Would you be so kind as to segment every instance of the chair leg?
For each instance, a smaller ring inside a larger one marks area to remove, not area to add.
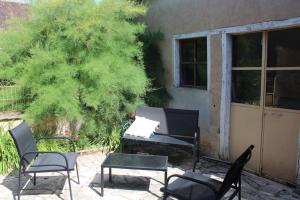
[[[121,147],[120,146],[121,153],[124,153],[124,139],[122,137],[120,145]]]
[[[34,173],[33,182],[34,185],[36,185],[36,173]]]
[[[78,165],[76,161],[76,167],[77,179],[79,185],[80,183],[80,182],[78,170]]]
[[[163,197],[163,200],[166,200],[168,195],[167,194],[165,190]]]
[[[70,177],[70,173],[68,170],[67,172],[69,185],[70,194],[71,200],[73,200],[72,192],[71,185]]]
[[[193,165],[193,172],[195,172],[197,163],[196,160]]]
[[[21,188],[21,166],[19,169],[19,173],[18,186],[18,200],[20,200]]]
[[[199,161],[199,149],[196,145],[196,147],[194,147],[193,152],[194,161],[193,172],[195,171],[196,166]]]
[[[238,194],[238,200],[241,200],[241,175],[239,178]]]

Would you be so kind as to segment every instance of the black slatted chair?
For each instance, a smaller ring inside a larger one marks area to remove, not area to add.
[[[207,158],[206,159],[231,165],[225,177],[223,182],[218,181],[202,175],[198,173],[195,173],[195,164],[194,167],[193,172],[187,172],[183,175],[172,175],[168,177],[167,182],[165,188],[160,189],[164,192],[164,200],[169,196],[172,196],[180,200],[218,200],[222,198],[230,189],[234,189],[234,192],[230,195],[229,200],[233,199],[237,194],[239,200],[241,200],[241,175],[244,167],[249,160],[250,160],[252,151],[254,147],[253,145],[248,147],[246,151],[241,154],[239,158],[233,163],[229,163],[218,160]],[[176,178],[173,182],[169,183],[172,178]]]
[[[67,173],[69,185],[71,199],[73,199],[70,178],[70,171],[74,170],[76,164],[77,179],[79,185],[79,178],[77,165],[77,161],[78,153],[75,153],[75,146],[73,142],[70,138],[64,137],[40,138],[37,142],[42,139],[63,139],[69,141],[72,148],[71,152],[66,153],[54,152],[38,152],[37,148],[36,141],[33,136],[30,128],[28,124],[24,121],[16,127],[8,131],[12,137],[16,146],[20,159],[19,171],[18,192],[18,199],[20,199],[21,189],[21,174],[27,174],[31,173],[34,174],[33,179],[34,186],[36,183],[36,173],[51,172],[57,172],[66,171]]]

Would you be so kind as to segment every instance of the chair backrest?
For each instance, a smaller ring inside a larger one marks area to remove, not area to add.
[[[36,142],[33,136],[30,128],[26,121],[24,121],[14,128],[9,130],[9,132],[13,139],[17,149],[18,153],[20,157],[21,158],[25,153],[30,152],[36,152],[37,150]],[[36,156],[35,154],[31,154],[26,156],[25,157],[26,163],[22,163],[25,168]]]
[[[227,173],[221,186],[218,194],[218,198],[220,198],[224,196],[227,191],[231,188],[232,184],[234,184],[236,185],[240,179],[242,172],[244,167],[250,159],[252,154],[252,150],[254,149],[254,145],[250,145],[235,161],[231,166]]]
[[[190,110],[176,109],[166,108],[146,107],[138,107],[136,111],[136,116],[143,117],[160,122],[159,129],[158,127],[157,133],[164,134],[172,135],[173,136],[194,137],[195,132],[198,130],[198,123],[199,111],[197,110]]]

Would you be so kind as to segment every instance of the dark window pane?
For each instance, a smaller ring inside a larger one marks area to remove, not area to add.
[[[241,103],[253,105],[259,105],[260,103],[261,75],[261,71],[253,71],[247,70],[249,71],[232,71],[232,102],[239,103]]]
[[[194,64],[183,64],[182,66],[182,70],[181,85],[186,86],[194,86]]]
[[[199,62],[206,62],[207,60],[207,38],[205,37],[203,38],[198,38],[197,41],[196,57],[196,61]]]
[[[180,76],[181,80],[181,86],[197,87],[200,88],[206,89],[207,87],[207,38],[205,37],[200,37],[202,38],[198,38],[183,40],[180,41],[181,59],[180,57],[181,68],[181,72]]]
[[[300,71],[268,71],[267,73],[266,96],[266,106],[276,107],[278,108],[295,109],[300,110]]]
[[[261,67],[262,63],[262,42],[261,44],[262,38],[262,34],[260,33],[252,33],[250,34],[238,35],[232,36],[232,40],[233,46],[232,45],[233,54],[232,52],[233,57],[232,59],[233,63],[233,67]]]
[[[207,89],[207,64],[206,62],[202,62],[197,65],[196,72],[196,86],[199,87],[203,89]]]
[[[300,66],[300,28],[296,28],[298,29],[293,29],[283,30],[273,31],[269,32],[268,37],[268,67],[291,67]]]
[[[194,62],[195,60],[195,44],[194,40],[181,40],[180,45],[181,43],[181,61],[182,63],[187,62]]]

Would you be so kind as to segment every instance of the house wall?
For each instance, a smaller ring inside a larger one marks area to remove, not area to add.
[[[219,153],[220,139],[219,131],[220,127],[220,110],[222,73],[222,46],[221,33],[215,33],[210,36],[210,65],[209,90],[205,91],[197,89],[185,88],[177,87],[174,83],[174,75],[173,66],[174,68],[173,48],[172,44],[174,36],[182,34],[193,33],[243,25],[279,20],[283,20],[300,16],[300,0],[228,0],[224,1],[220,0],[148,0],[149,7],[149,11],[146,18],[146,22],[150,29],[154,31],[160,30],[164,35],[164,40],[160,43],[163,62],[166,69],[166,82],[168,90],[173,98],[169,105],[171,108],[196,109],[200,110],[199,123],[201,131],[201,150],[206,154],[216,155]]]

